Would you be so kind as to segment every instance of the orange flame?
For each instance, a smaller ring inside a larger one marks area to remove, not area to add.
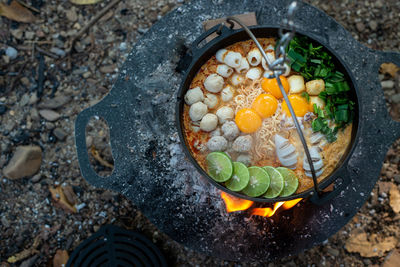
[[[289,209],[293,207],[299,202],[303,199],[301,198],[297,198],[299,199],[296,199],[284,202],[278,202],[274,204],[274,208],[273,209],[269,208],[256,208],[252,210],[251,214],[265,217],[270,217],[274,215],[277,210],[281,207],[285,210]]]
[[[246,210],[252,206],[253,202],[253,201],[246,200],[235,197],[230,195],[226,193],[221,191],[221,197],[224,201],[226,206],[226,209],[228,213],[238,211]]]

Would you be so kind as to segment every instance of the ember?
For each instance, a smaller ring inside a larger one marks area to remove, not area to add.
[[[249,209],[253,205],[253,201],[246,200],[235,197],[221,191],[221,198],[225,201],[226,209],[228,213],[237,211],[241,211]],[[252,209],[251,214],[266,217],[270,217],[274,215],[277,210],[281,207],[284,211],[293,207],[302,200],[302,198],[294,199],[294,200],[279,202],[275,203],[273,208],[256,208]]]

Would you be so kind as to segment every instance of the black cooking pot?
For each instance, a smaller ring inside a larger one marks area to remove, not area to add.
[[[176,118],[179,136],[185,152],[187,156],[198,171],[214,185],[229,194],[242,198],[258,202],[270,202],[285,201],[300,198],[306,198],[313,195],[312,200],[317,203],[322,204],[339,194],[343,188],[349,184],[347,164],[360,138],[358,129],[362,126],[359,115],[361,102],[360,104],[358,96],[360,88],[355,87],[355,78],[346,65],[345,61],[330,48],[327,44],[319,42],[306,33],[299,30],[297,34],[309,37],[315,44],[324,46],[332,55],[335,64],[341,72],[345,74],[346,80],[350,82],[351,87],[350,96],[355,103],[355,117],[352,126],[352,130],[351,143],[335,170],[318,184],[319,191],[324,189],[335,182],[335,187],[333,191],[323,195],[316,193],[314,187],[303,192],[286,197],[279,197],[270,199],[259,197],[250,197],[240,193],[232,191],[214,180],[202,169],[189,150],[187,141],[183,132],[183,122],[184,96],[190,86],[193,79],[203,64],[220,49],[241,41],[249,40],[250,38],[244,29],[235,30],[226,27],[222,24],[215,26],[200,36],[192,45],[187,56],[180,62],[179,68],[186,71],[182,84],[178,93],[178,98],[176,108]],[[278,27],[265,25],[259,26],[249,27],[257,38],[263,38],[273,37],[278,38]],[[218,37],[200,47],[200,44],[209,36],[214,33],[218,33]]]

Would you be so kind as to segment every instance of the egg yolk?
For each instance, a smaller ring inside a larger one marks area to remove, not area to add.
[[[307,103],[306,99],[298,95],[289,95],[288,97],[290,102],[297,117],[301,117],[305,115],[308,112],[312,111],[309,104]],[[290,112],[287,105],[286,101],[283,101],[282,106],[283,111],[284,111],[287,116],[291,116]]]
[[[278,83],[276,79],[274,78],[271,79],[265,78],[264,77],[261,83],[261,86],[264,91],[271,94],[276,98],[279,99],[283,97],[283,96],[278,85]],[[289,91],[289,84],[285,76],[280,76],[280,80],[281,80],[283,86],[286,93]]]
[[[273,95],[269,94],[260,94],[254,101],[252,105],[252,107],[262,118],[266,118],[272,116],[275,112],[277,108],[278,104],[277,100]]]
[[[235,118],[235,121],[240,131],[241,131],[245,133],[252,133],[257,131],[260,127],[262,123],[261,117],[260,117],[254,109],[246,108],[238,111]]]

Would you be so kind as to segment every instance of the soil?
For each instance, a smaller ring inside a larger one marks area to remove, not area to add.
[[[20,23],[0,16],[0,170],[7,166],[17,147],[23,145],[38,145],[44,153],[39,173],[31,177],[16,179],[8,179],[0,172],[0,266],[6,266],[10,257],[15,256],[18,261],[9,266],[51,266],[57,250],[65,250],[70,254],[80,243],[106,224],[112,224],[144,233],[164,252],[170,265],[183,266],[365,266],[375,265],[395,266],[400,247],[400,208],[397,201],[400,179],[400,140],[396,141],[387,153],[379,180],[366,203],[352,221],[321,245],[296,256],[284,258],[277,262],[265,262],[243,263],[222,261],[185,248],[157,230],[130,201],[120,194],[92,187],[80,174],[74,143],[74,121],[79,112],[101,100],[111,89],[120,68],[136,41],[167,12],[185,3],[180,0],[121,1],[85,34],[75,42],[73,54],[68,55],[70,40],[85,25],[110,1],[104,1],[94,5],[74,5],[66,0],[57,4],[51,1],[32,0],[24,2],[31,6],[31,12],[38,19],[31,23]],[[338,21],[360,42],[372,49],[400,51],[400,1],[307,0],[307,2],[321,9]],[[92,164],[98,173],[104,176],[111,172],[113,162],[109,145],[108,128],[100,118],[94,118],[87,127],[87,142]],[[388,109],[393,118],[400,121],[400,72],[390,74],[385,68],[380,75]],[[354,246],[354,240],[365,245],[360,247]],[[71,98],[68,102],[56,101],[66,97]],[[374,248],[368,252],[363,250],[368,246]]]

